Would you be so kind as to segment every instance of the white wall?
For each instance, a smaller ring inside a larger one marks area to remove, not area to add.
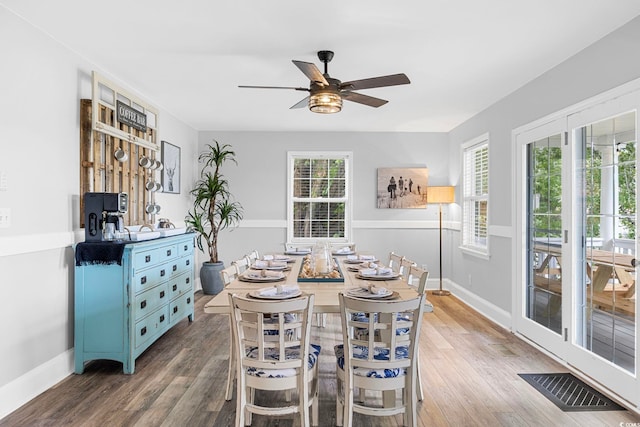
[[[464,254],[457,247],[460,241],[460,233],[454,233],[454,246],[452,250],[452,261],[455,268],[450,272],[445,268],[445,274],[464,292],[468,292],[504,311],[510,311],[514,286],[520,285],[512,283],[512,266],[515,261],[513,243],[513,190],[514,174],[522,171],[512,171],[513,151],[511,133],[513,129],[570,106],[588,98],[640,77],[640,57],[636,53],[640,48],[640,18],[635,18],[627,24],[536,79],[456,128],[449,134],[451,143],[450,158],[451,172],[459,178],[460,158],[460,145],[466,141],[488,132],[490,136],[490,193],[489,220],[491,257],[488,261]]]
[[[79,227],[79,99],[91,97],[91,71],[97,68],[54,41],[0,6],[0,173],[7,179],[7,190],[0,192],[0,208],[11,208],[11,228],[0,228],[0,288],[2,292],[3,308],[0,312],[1,333],[0,338],[0,418],[72,372],[73,326],[73,256],[71,244],[85,239]],[[159,117],[159,137],[181,147],[183,163],[182,185],[188,185],[193,179],[191,163],[196,151],[197,132],[162,111]],[[180,195],[160,194],[156,199],[163,207],[163,216],[182,221],[188,206],[188,193],[184,188]]]
[[[279,250],[286,239],[286,207],[287,151],[347,151],[353,153],[353,201],[354,241],[360,248],[364,248],[386,259],[389,250],[394,250],[422,264],[427,264],[434,275],[438,274],[438,261],[437,206],[430,206],[426,209],[376,209],[377,167],[429,167],[429,185],[444,185],[449,183],[447,135],[442,133],[416,133],[280,132],[252,132],[210,131],[200,133],[199,142],[200,151],[213,140],[231,145],[236,154],[238,165],[229,164],[223,171],[230,181],[230,190],[245,209],[244,220],[239,227],[221,236],[220,251],[222,260],[228,263],[255,248],[261,252]],[[292,115],[306,112],[302,111],[289,111]]]

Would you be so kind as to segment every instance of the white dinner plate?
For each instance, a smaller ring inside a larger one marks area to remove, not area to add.
[[[393,272],[389,274],[372,275],[368,275],[360,273],[356,274],[356,277],[361,279],[370,280],[378,280],[382,281],[387,280],[391,280],[396,279],[400,277],[400,273]]]
[[[311,251],[304,250],[300,251],[291,250],[293,251],[285,251],[284,253],[287,255],[306,255],[311,253]]]
[[[356,259],[346,259],[345,258],[344,263],[351,264],[360,264],[366,262],[374,262],[374,263],[379,261],[379,259],[373,259],[369,260],[369,259],[366,260],[358,258]]]
[[[393,291],[386,289],[385,288],[383,293],[374,294],[370,293],[367,288],[352,288],[347,290],[347,295],[354,297],[372,299],[377,299],[389,297],[393,295]]]
[[[299,288],[286,290],[283,290],[283,292],[270,295],[269,294],[265,295],[261,294],[267,291],[272,289],[272,287],[268,288],[264,288],[253,291],[248,294],[253,298],[266,299],[270,299],[274,300],[294,298],[302,294],[301,290]]]
[[[335,251],[331,254],[335,256],[339,256],[354,255],[355,253],[355,251],[344,251],[346,252],[339,251]]]
[[[266,275],[264,276],[254,273],[261,270],[248,270],[240,275],[239,280],[243,281],[260,283],[261,282],[273,282],[280,281],[285,279],[285,275],[280,271],[271,271]]]
[[[282,271],[288,269],[290,269],[290,266],[286,265],[282,266],[273,266],[259,267],[254,264],[252,266],[251,264],[251,269],[256,270],[265,270]]]

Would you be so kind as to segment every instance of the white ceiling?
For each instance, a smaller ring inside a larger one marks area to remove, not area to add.
[[[110,77],[137,91],[141,97],[199,130],[340,131],[448,131],[510,93],[640,14],[640,0],[414,0],[398,1],[364,0],[309,2],[298,0],[240,0],[224,2],[209,0],[110,0],[106,2],[79,0],[0,0],[1,4],[106,71]],[[308,79],[290,62],[294,59],[315,63],[322,69],[315,53],[319,50],[333,50],[336,54],[328,69],[332,77],[345,81],[403,72],[412,80],[410,85],[362,90],[366,94],[390,101],[378,109],[346,101],[341,113],[330,115],[315,114],[306,109],[288,109],[307,94],[291,90],[239,89],[238,85],[308,86]]]

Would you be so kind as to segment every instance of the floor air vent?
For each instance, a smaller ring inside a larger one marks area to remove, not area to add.
[[[569,373],[553,373],[549,374],[517,374],[543,394],[557,406],[564,411],[601,411],[624,410],[625,409],[579,379]]]

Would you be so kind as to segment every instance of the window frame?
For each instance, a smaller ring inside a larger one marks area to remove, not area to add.
[[[461,157],[462,163],[462,236],[460,249],[469,254],[488,259],[490,254],[489,239],[489,219],[490,205],[489,201],[490,187],[490,144],[489,133],[485,133],[462,144],[462,153]],[[478,176],[475,172],[476,168],[472,167],[478,164],[470,157],[477,152],[486,148],[487,152],[486,161],[486,168],[480,172],[486,173],[486,192],[478,195],[475,191]],[[476,202],[485,202],[486,206],[485,240],[484,245],[478,241],[477,232],[478,215],[474,212],[475,208]],[[474,162],[472,165],[468,162]]]
[[[352,171],[353,153],[345,151],[291,151],[287,153],[287,243],[310,243],[315,242],[320,239],[327,240],[331,243],[350,243],[352,235]],[[332,201],[340,200],[345,203],[344,218],[344,238],[294,237],[294,202],[307,200],[312,201],[312,198],[298,198],[293,195],[294,186],[293,179],[293,174],[294,162],[298,159],[343,159],[345,166],[345,197],[332,199]]]

